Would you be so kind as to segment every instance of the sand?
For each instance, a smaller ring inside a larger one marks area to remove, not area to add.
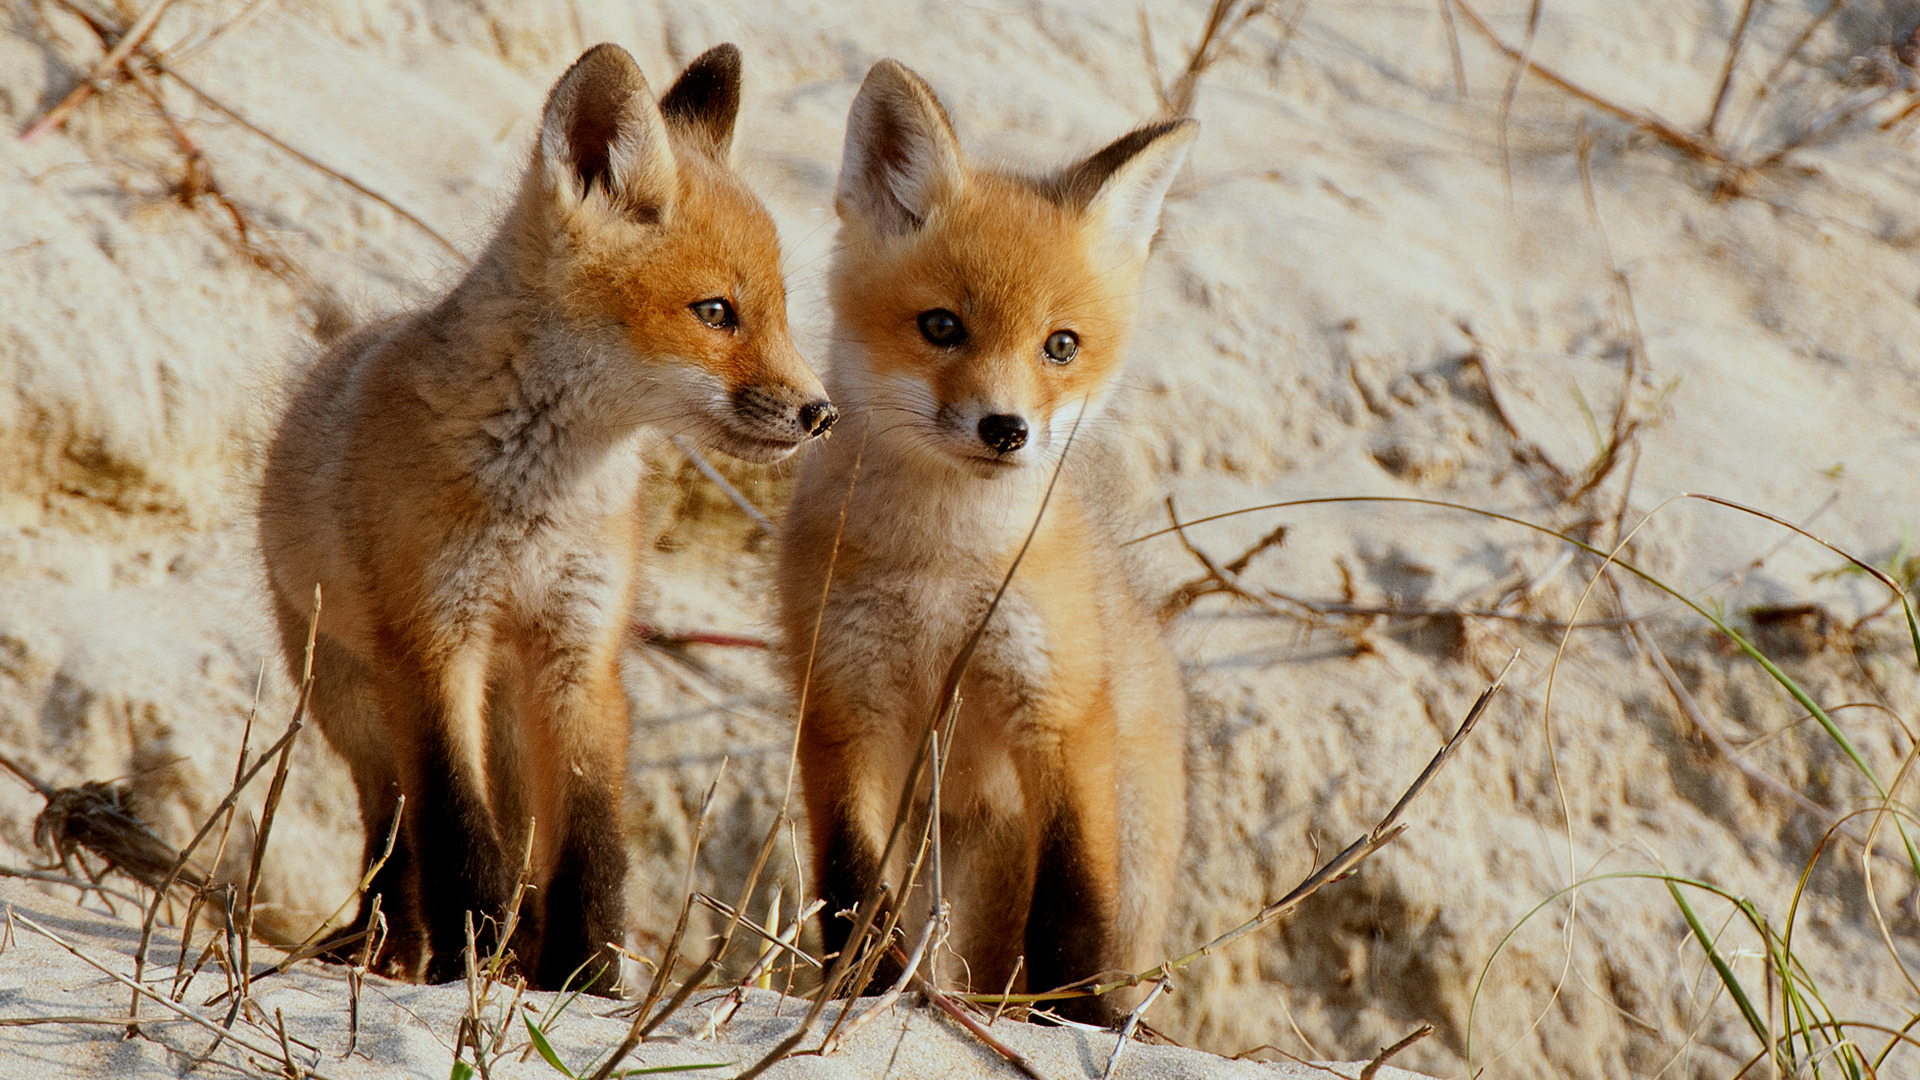
[[[1920,504],[1920,206],[1903,42],[1915,17],[1900,4],[1847,3],[1759,98],[1761,82],[1814,11],[1800,5],[1758,6],[1716,142],[1754,163],[1807,130],[1820,134],[1757,172],[1709,164],[1533,78],[1502,108],[1513,67],[1456,11],[1460,77],[1441,7],[1282,3],[1247,24],[1197,86],[1201,139],[1171,199],[1148,277],[1126,391],[1104,430],[1129,456],[1145,521],[1169,492],[1187,517],[1285,499],[1365,495],[1432,498],[1498,510],[1608,546],[1637,523],[1630,558],[1757,635],[1820,702],[1869,704],[1834,714],[1867,763],[1889,780],[1910,748],[1920,686],[1893,619],[1848,629],[1886,596],[1833,554],[1753,518],[1675,495],[1705,491],[1767,508],[1883,565],[1902,555]],[[1087,3],[470,3],[270,4],[177,67],[216,100],[422,219],[453,245],[265,143],[172,82],[164,92],[252,231],[244,245],[221,207],[180,205],[181,156],[149,104],[123,89],[32,146],[0,141],[0,745],[56,783],[121,778],[162,834],[180,841],[224,790],[262,671],[257,740],[279,732],[292,702],[268,635],[248,521],[259,446],[287,381],[341,325],[423,301],[457,278],[524,157],[543,91],[585,42],[621,42],[657,83],[714,41],[739,42],[748,78],[735,159],[781,224],[800,347],[823,356],[822,276],[833,244],[831,193],[846,105],[871,61],[894,55],[930,79],[971,147],[1026,164],[1058,163],[1152,117],[1159,107],[1135,7]],[[1347,503],[1270,511],[1195,528],[1193,542],[1225,560],[1282,523],[1287,540],[1249,565],[1246,581],[1319,607],[1205,597],[1172,624],[1193,695],[1192,824],[1169,951],[1182,951],[1239,923],[1377,820],[1511,654],[1521,657],[1479,732],[1410,814],[1408,835],[1284,922],[1195,965],[1151,1020],[1184,1043],[1228,1054],[1266,1043],[1305,1057],[1363,1059],[1425,1021],[1438,1031],[1396,1061],[1438,1075],[1731,1075],[1759,1049],[1659,883],[1615,879],[1546,905],[1494,956],[1508,932],[1576,879],[1660,868],[1712,879],[1781,921],[1831,814],[1872,805],[1870,785],[1776,685],[1669,598],[1631,582],[1594,591],[1556,669],[1561,634],[1597,564],[1547,537],[1454,510]],[[628,657],[635,723],[628,792],[634,948],[651,955],[672,924],[700,795],[727,764],[695,887],[733,897],[782,800],[791,707],[764,653],[691,646],[706,675],[648,649]],[[1740,3],[1562,0],[1545,4],[1532,56],[1581,86],[1697,133],[1709,112]],[[769,634],[765,540],[670,448],[661,446],[649,624],[754,636]],[[339,765],[307,739],[268,859],[262,928],[297,939],[352,888],[358,825]],[[1837,1012],[1898,1025],[1920,1006],[1876,927],[1856,846],[1821,861],[1798,911],[1795,944]],[[0,111],[19,132],[65,95],[101,50],[57,5],[15,0],[0,23]],[[1920,959],[1913,875],[1880,857],[1873,886],[1899,961]],[[1154,6],[1150,63],[1169,81],[1200,32],[1204,4]],[[181,0],[154,39],[177,50],[242,10],[240,0]],[[0,862],[27,864],[37,796],[0,782]],[[726,469],[777,520],[792,469]],[[1166,591],[1201,573],[1174,540],[1147,548]],[[1526,3],[1475,4],[1507,43],[1523,39]],[[1602,482],[1570,499],[1606,448],[1617,415],[1632,434]],[[763,889],[803,890],[793,843],[783,840]],[[1763,965],[1736,925],[1734,970],[1757,988]],[[1339,615],[1339,609],[1454,612],[1429,618]],[[1703,920],[1720,928],[1729,905],[1696,893]],[[99,1053],[165,1054],[102,1040]]]

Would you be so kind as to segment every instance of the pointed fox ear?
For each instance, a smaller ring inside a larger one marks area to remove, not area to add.
[[[660,100],[659,108],[666,121],[690,133],[714,157],[724,159],[728,153],[740,103],[741,54],[733,44],[724,43],[705,52],[690,64]]]
[[[1184,164],[1199,126],[1193,119],[1177,119],[1148,125],[1129,133],[1059,176],[1055,183],[1063,201],[1098,221],[1111,254],[1122,261],[1145,257],[1158,226],[1161,207],[1170,186]]]
[[[881,60],[869,72],[850,110],[836,201],[839,213],[860,215],[883,233],[905,233],[920,227],[940,194],[958,187],[962,178],[958,143],[946,113],[928,85],[911,70],[893,60]]]
[[[538,151],[562,207],[571,210],[600,197],[615,212],[646,222],[658,221],[668,213],[676,187],[677,172],[662,115],[635,60],[619,46],[603,43],[589,50],[555,83],[544,112]]]

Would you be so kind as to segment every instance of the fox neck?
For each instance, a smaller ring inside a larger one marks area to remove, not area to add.
[[[616,343],[595,341],[593,334],[556,317],[556,305],[528,275],[518,273],[504,235],[493,244],[449,296],[424,316],[418,328],[434,343],[433,361],[415,374],[415,387],[435,418],[434,443],[443,448],[503,512],[532,516],[564,512],[568,505],[618,507],[632,501],[642,468],[639,449],[644,404],[632,401],[600,368],[623,355]]]

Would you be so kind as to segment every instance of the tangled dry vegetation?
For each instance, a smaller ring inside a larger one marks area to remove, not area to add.
[[[651,886],[676,918],[638,933],[625,1035],[569,1055],[548,1034],[579,998],[526,995],[504,952],[470,953],[461,1017],[442,1037],[454,1080],[538,1059],[562,1075],[601,1078],[716,1064],[633,1065],[634,1050],[700,1011],[710,1032],[725,1028],[759,987],[810,997],[798,1024],[734,1068],[747,1078],[797,1053],[828,1055],[911,996],[1027,1076],[1048,1074],[995,1025],[1066,995],[1153,984],[1098,1066],[1120,1076],[1131,1040],[1193,1039],[1256,1057],[1314,1058],[1334,1030],[1334,1050],[1413,1062],[1431,1070],[1496,1075],[1537,1039],[1535,1062],[1578,1075],[1582,1054],[1647,1075],[1891,1077],[1920,1067],[1920,852],[1912,793],[1920,635],[1912,600],[1920,563],[1904,543],[1873,559],[1827,542],[1795,520],[1710,495],[1636,502],[1652,439],[1674,426],[1679,379],[1662,375],[1642,321],[1642,268],[1614,249],[1628,207],[1595,174],[1635,154],[1675,168],[1711,208],[1753,203],[1780,213],[1824,177],[1821,150],[1847,140],[1904,141],[1920,123],[1920,39],[1904,20],[1836,77],[1806,54],[1849,11],[1842,0],[1791,10],[1748,0],[1733,8],[1695,124],[1631,103],[1541,57],[1548,7],[1538,0],[1494,18],[1467,0],[1436,0],[1451,90],[1464,103],[1488,70],[1501,80],[1488,111],[1506,194],[1546,141],[1524,102],[1569,119],[1562,152],[1606,293],[1597,333],[1616,344],[1611,398],[1579,399],[1592,443],[1573,456],[1542,431],[1520,351],[1492,317],[1454,315],[1458,345],[1443,366],[1381,379],[1359,345],[1346,354],[1338,403],[1374,427],[1366,453],[1397,491],[1256,501],[1207,488],[1164,500],[1165,527],[1142,532],[1166,586],[1160,614],[1192,649],[1203,726],[1236,724],[1271,700],[1204,669],[1237,670],[1289,640],[1391,681],[1423,656],[1455,673],[1423,702],[1436,731],[1403,777],[1397,751],[1330,780],[1331,766],[1304,769],[1315,783],[1363,778],[1366,792],[1299,835],[1335,834],[1337,854],[1270,853],[1271,809],[1197,845],[1195,891],[1240,898],[1220,881],[1242,869],[1269,902],[1185,919],[1167,963],[1052,994],[956,994],[916,975],[942,925],[898,926],[877,890],[854,912],[859,947],[821,958],[794,852],[790,756],[757,763],[752,797],[724,810],[727,854],[712,855],[723,776],[705,770],[671,855],[676,872]],[[45,802],[32,831],[47,861],[0,872],[73,889],[141,923],[130,976],[105,956],[87,955],[126,1000],[112,1016],[5,1016],[5,1025],[112,1025],[147,1036],[164,1017],[205,1031],[195,1055],[253,1075],[326,1076],[330,1052],[260,1005],[260,987],[313,958],[328,920],[297,930],[258,919],[263,875],[304,727],[304,687],[287,725],[260,750],[250,711],[230,785],[176,847],[141,820],[128,793],[104,780],[57,788],[20,761],[0,759]],[[38,141],[85,111],[141,108],[174,150],[167,185],[243,259],[307,299],[319,339],[346,326],[333,290],[222,175],[169,88],[330,184],[384,208],[456,262],[461,250],[411,210],[256,121],[182,68],[263,17],[265,0],[238,5],[161,49],[172,0],[116,11],[81,0],[45,0],[13,12],[26,25],[82,26],[95,42],[71,88],[25,119],[20,138]],[[1217,0],[1181,17],[1143,11],[1135,37],[1158,109],[1195,110],[1215,75],[1236,68],[1285,88],[1314,29],[1308,0]],[[668,565],[703,571],[751,559],[787,489],[780,475],[705,461],[692,447],[660,448],[655,457],[678,481],[655,509]],[[697,626],[676,593],[677,629],[636,622],[636,670],[714,708],[778,713],[784,705],[752,684],[762,636]],[[1368,509],[1392,532],[1530,534],[1529,565],[1504,565],[1442,601],[1417,560],[1395,554],[1362,562],[1304,540],[1321,514]],[[1534,829],[1543,867],[1497,851],[1473,883],[1536,890],[1470,911],[1503,924],[1449,937],[1385,861],[1401,857],[1434,880],[1474,847],[1476,799],[1508,785]],[[1680,858],[1620,839],[1611,818],[1676,819],[1660,792],[1729,816],[1750,811],[1796,860],[1784,895],[1752,868]],[[1607,772],[1607,735],[1574,735],[1577,714],[1671,717],[1670,787],[1627,776],[1619,800],[1582,793],[1578,771]],[[1853,613],[1792,595],[1730,611],[1725,602],[1791,542],[1830,552],[1828,580],[1878,590]],[[1682,580],[1666,525],[1687,505],[1740,517],[1735,534],[1780,545],[1705,582]],[[940,888],[938,830],[914,830],[917,778],[939,773],[965,650],[948,670],[946,708],[930,717],[890,843],[916,853],[906,887]],[[1495,740],[1546,742],[1544,779],[1489,766],[1420,801],[1484,716]],[[1458,441],[1401,437],[1436,402],[1469,402],[1486,420]],[[830,995],[890,955],[908,972],[878,999],[835,1010]],[[1534,693],[1501,714],[1493,698],[1520,652],[1536,655]],[[357,1048],[370,937],[344,980],[349,1059]],[[1234,773],[1233,747],[1208,729],[1197,786]],[[1418,492],[1479,468],[1498,475],[1478,500]],[[1281,988],[1253,1028],[1218,1006],[1267,985]],[[1577,1027],[1597,1008],[1620,1035],[1551,1044],[1556,1024]],[[171,971],[149,969],[153,932],[179,927]],[[1269,942],[1251,965],[1225,946],[1258,933]],[[1464,711],[1444,704],[1463,681],[1487,688]],[[1439,819],[1430,840],[1406,832],[1412,808]],[[1216,830],[1238,805],[1222,795],[1201,819]],[[85,951],[25,917],[12,929]],[[1296,1023],[1287,999],[1315,998],[1320,1016]],[[1270,752],[1309,753],[1316,740],[1301,737]],[[336,919],[359,894],[328,897]],[[1329,339],[1363,340],[1351,319]],[[1648,892],[1669,918],[1650,922]]]

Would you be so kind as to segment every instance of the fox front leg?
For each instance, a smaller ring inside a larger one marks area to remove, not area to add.
[[[1022,756],[1022,782],[1030,809],[1029,832],[1036,854],[1034,887],[1025,931],[1028,990],[1043,993],[1117,968],[1119,856],[1118,814],[1113,745],[1111,738],[1081,738],[1069,749],[1059,738],[1041,739]],[[1103,996],[1060,999],[1046,1006],[1068,1020],[1112,1026],[1121,1015]]]
[[[870,735],[835,740],[830,735],[839,717],[827,709],[810,707],[802,728],[801,767],[815,857],[817,889],[825,905],[821,919],[824,953],[829,958],[861,944],[852,937],[856,912],[874,889],[881,887],[885,871],[882,858],[904,776],[887,766],[898,748]],[[901,969],[890,955],[877,966],[873,981],[891,983]],[[865,991],[865,985],[845,985],[840,993],[854,997]],[[887,911],[877,910],[873,924],[883,924]]]

